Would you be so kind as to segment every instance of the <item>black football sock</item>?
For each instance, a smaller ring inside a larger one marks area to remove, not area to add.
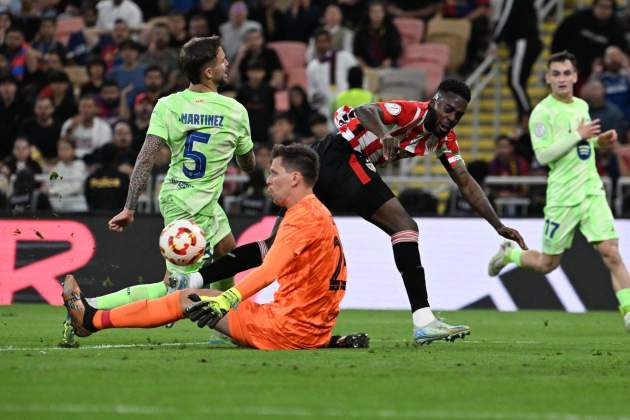
[[[233,276],[238,273],[260,265],[267,252],[267,246],[265,241],[258,241],[240,246],[234,249],[226,255],[219,259],[203,267],[199,272],[203,276],[204,286],[208,286],[210,284]]]
[[[395,263],[403,279],[404,284],[410,303],[412,313],[421,308],[429,307],[424,270],[421,263],[418,245],[418,232],[411,230],[398,232],[391,237]]]

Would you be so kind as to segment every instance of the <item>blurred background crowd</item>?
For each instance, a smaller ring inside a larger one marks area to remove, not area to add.
[[[541,32],[538,8],[546,2],[529,0],[339,0],[335,1],[287,0],[0,0],[0,209],[15,211],[91,212],[119,210],[123,206],[132,168],[143,142],[153,108],[159,98],[187,87],[189,83],[176,66],[180,47],[192,37],[220,34],[230,66],[228,83],[221,93],[234,97],[248,109],[258,166],[251,178],[230,165],[222,202],[230,214],[260,215],[272,211],[263,190],[273,144],[297,142],[312,143],[332,132],[334,110],[343,105],[355,106],[381,99],[429,99],[443,77],[475,78],[475,71],[490,56],[503,60],[511,102],[497,136],[485,140],[493,144],[489,153],[462,154],[472,172],[481,182],[488,176],[544,176],[547,170],[536,162],[527,130],[528,114],[534,104],[530,86],[536,64],[550,51],[568,50],[578,57],[580,76],[577,93],[590,103],[592,118],[601,118],[603,129],[616,128],[621,144],[608,150],[597,150],[598,171],[610,179],[614,195],[617,180],[630,174],[630,129],[630,67],[628,45],[630,17],[626,5],[609,0],[586,1],[564,9],[547,40]],[[444,194],[403,182],[395,187],[413,214],[470,214],[464,202],[451,191]],[[544,186],[497,184],[486,187],[499,207],[508,202],[506,214],[539,216],[544,200]],[[165,147],[156,161],[151,182],[141,200],[141,212],[157,212],[156,195],[171,158]],[[433,170],[419,175],[416,169],[398,168],[409,179],[433,176]],[[456,130],[464,143],[469,132]]]

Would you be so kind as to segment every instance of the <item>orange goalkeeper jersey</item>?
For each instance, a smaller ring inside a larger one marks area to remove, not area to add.
[[[278,278],[279,288],[274,295],[273,303],[266,305],[279,331],[289,340],[313,347],[327,343],[339,312],[339,305],[345,293],[347,274],[345,260],[337,229],[330,212],[314,195],[310,194],[288,209],[280,226],[273,244],[265,258],[262,265],[252,272],[236,286],[244,300]]]

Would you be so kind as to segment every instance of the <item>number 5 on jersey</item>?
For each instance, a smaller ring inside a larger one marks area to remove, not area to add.
[[[188,168],[185,163],[183,166],[183,171],[184,175],[191,179],[197,179],[204,176],[206,168],[206,156],[201,152],[193,150],[195,142],[206,144],[209,142],[210,137],[210,133],[196,132],[189,132],[186,138],[184,152],[184,157],[193,160],[194,166],[192,169]]]

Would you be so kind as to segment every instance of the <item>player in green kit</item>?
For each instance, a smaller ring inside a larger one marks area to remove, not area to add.
[[[125,208],[108,222],[109,229],[119,233],[132,223],[139,196],[145,190],[155,157],[160,148],[166,145],[171,149],[171,162],[159,195],[160,209],[165,225],[175,220],[184,218],[193,220],[204,230],[209,250],[215,258],[222,257],[235,247],[235,241],[226,216],[218,201],[222,191],[225,172],[230,161],[234,155],[240,168],[247,172],[253,171],[255,164],[247,110],[237,100],[217,94],[217,87],[227,82],[228,74],[228,64],[218,36],[192,39],[182,47],[179,58],[180,67],[190,81],[188,89],[170,95],[159,100],[153,112],[145,140],[132,173]],[[91,305],[99,309],[109,309],[138,300],[162,297],[168,293],[168,280],[170,272],[195,273],[205,262],[207,256],[191,266],[177,266],[167,262],[167,270],[163,281],[151,284],[133,286],[108,295],[88,299]],[[73,340],[71,328],[66,321],[62,343]],[[203,280],[199,274],[191,276],[191,287],[203,287]]]
[[[502,244],[498,253],[491,259],[488,271],[491,276],[496,276],[505,265],[512,262],[521,267],[544,273],[550,272],[559,265],[563,252],[571,246],[575,229],[579,228],[589,242],[595,246],[611,274],[613,288],[619,301],[626,329],[630,332],[630,276],[618,250],[618,238],[611,209],[608,205],[601,179],[596,169],[594,147],[614,143],[617,139],[616,130],[611,130],[601,133],[599,120],[590,121],[588,103],[572,95],[577,78],[575,56],[566,52],[560,52],[549,57],[546,78],[552,93],[538,104],[532,112],[529,125],[534,150],[539,163],[550,166],[544,215],[542,253],[534,250],[523,251],[509,243]]]

